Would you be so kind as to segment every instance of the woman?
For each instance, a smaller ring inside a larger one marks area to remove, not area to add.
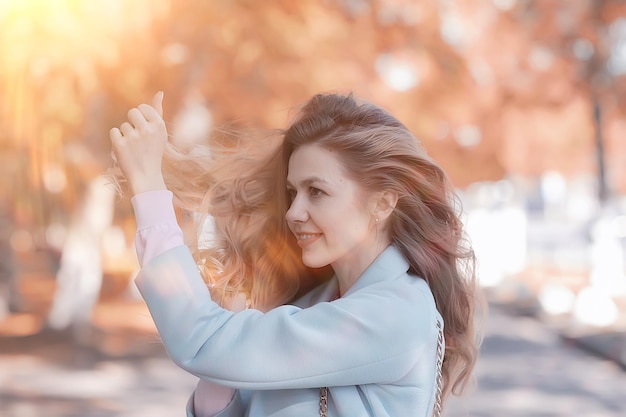
[[[190,416],[435,416],[449,392],[460,393],[468,381],[477,357],[477,340],[474,330],[475,283],[472,250],[466,247],[451,188],[443,171],[431,160],[408,129],[387,112],[369,103],[358,104],[351,95],[317,95],[307,102],[275,148],[266,155],[244,159],[246,170],[234,164],[244,155],[236,148],[225,148],[220,155],[188,162],[170,153],[163,168],[162,157],[169,145],[161,108],[162,94],[156,95],[154,105],[142,105],[128,112],[129,121],[110,131],[115,156],[132,192],[138,230],[137,247],[142,269],[135,280],[149,308],[168,353],[177,364],[201,379],[187,410]],[[183,204],[195,204],[215,219],[215,245],[197,253],[196,260],[183,242],[166,182]],[[162,172],[174,168],[192,184],[190,190]],[[318,272],[332,266],[333,277],[328,279]],[[301,262],[292,256],[296,247],[301,248]],[[309,290],[310,277],[318,278],[317,286]],[[199,188],[205,188],[203,198],[195,198]],[[297,291],[304,294],[288,302]],[[186,158],[204,153],[190,152]]]

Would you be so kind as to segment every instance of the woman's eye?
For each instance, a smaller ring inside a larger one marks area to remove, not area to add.
[[[322,195],[323,193],[323,191],[317,188],[313,187],[311,187],[309,192],[310,192],[311,197],[318,197]]]

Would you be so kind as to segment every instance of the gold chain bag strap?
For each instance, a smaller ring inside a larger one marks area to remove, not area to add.
[[[442,367],[444,358],[444,339],[443,326],[440,320],[438,318],[436,324],[438,329],[437,352],[437,368],[436,385],[435,402],[433,410],[433,417],[440,417],[442,412],[442,403],[443,381]]]
[[[441,322],[438,318],[436,324],[438,329],[437,352],[437,366],[436,385],[435,402],[433,412],[433,417],[441,417],[442,407],[442,400],[443,380],[442,367],[444,356],[444,340],[443,327]],[[328,387],[322,387],[320,390],[319,415],[321,417],[328,417]]]
[[[328,391],[328,387],[322,387],[321,389],[320,387],[320,392],[319,413],[320,417],[327,417],[327,407]]]

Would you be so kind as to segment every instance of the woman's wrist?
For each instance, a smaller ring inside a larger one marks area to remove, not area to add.
[[[133,195],[135,195],[146,192],[152,191],[167,190],[163,176],[152,178],[146,179],[139,181],[135,180],[130,183],[130,187]]]

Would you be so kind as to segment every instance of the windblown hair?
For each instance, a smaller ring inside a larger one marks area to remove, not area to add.
[[[452,186],[443,170],[429,157],[423,147],[404,125],[386,111],[372,104],[357,102],[352,95],[316,95],[304,105],[290,127],[276,137],[252,140],[226,136],[213,142],[209,152],[198,150],[182,153],[171,147],[167,149],[164,167],[168,186],[182,205],[193,211],[209,214],[214,220],[214,239],[210,246],[196,248],[195,255],[212,293],[224,302],[237,293],[244,292],[254,308],[267,309],[286,302],[331,275],[326,270],[314,271],[302,265],[300,251],[286,225],[284,217],[289,205],[286,182],[289,157],[300,145],[315,144],[336,152],[349,176],[359,183],[363,190],[396,192],[398,197],[397,205],[386,224],[391,241],[409,261],[411,271],[425,280],[431,288],[438,309],[444,320],[446,348],[443,370],[444,381],[443,398],[452,393],[459,395],[469,382],[478,354],[479,338],[475,328],[475,308],[479,299],[474,270],[474,254],[464,234],[459,204]]]
[[[479,300],[475,274],[475,256],[464,234],[460,214],[460,205],[446,174],[428,155],[419,142],[402,123],[381,108],[368,103],[357,103],[351,95],[317,95],[307,102],[296,119],[284,134],[283,151],[283,166],[287,165],[290,154],[301,145],[314,144],[334,152],[339,158],[347,174],[365,190],[396,192],[398,197],[397,204],[386,225],[391,240],[409,261],[411,271],[424,279],[429,285],[445,324],[446,353],[443,365],[444,397],[451,393],[460,394],[471,379],[471,374],[477,358],[480,340],[475,329],[474,316],[476,304]]]
[[[183,210],[194,214],[196,236],[192,236],[189,243],[201,273],[215,300],[227,307],[235,295],[244,294],[249,305],[260,310],[268,310],[278,305],[283,304],[332,275],[330,268],[313,270],[302,263],[300,250],[284,219],[288,204],[284,183],[279,135],[274,132],[268,135],[239,129],[235,131],[224,131],[214,136],[208,146],[203,145],[182,151],[169,143],[164,157],[163,170],[167,187],[174,193],[176,202]]]

